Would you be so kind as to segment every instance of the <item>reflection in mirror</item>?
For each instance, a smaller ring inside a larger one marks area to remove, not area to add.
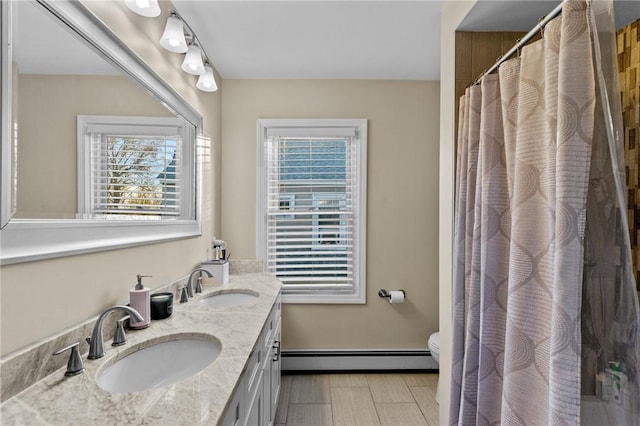
[[[110,145],[111,149],[106,149],[108,137],[114,138],[114,131],[96,139],[96,132],[86,139],[78,125],[80,116],[106,116],[117,126],[119,117],[126,123],[133,117],[153,117],[150,127],[161,117],[177,117],[122,71],[91,48],[50,12],[34,1],[13,2],[13,98],[16,142],[12,165],[15,182],[13,188],[14,212],[12,218],[31,219],[56,219],[97,218],[91,203],[97,203],[96,212],[118,212],[117,218],[122,219],[125,212],[131,214],[136,210],[153,211],[145,207],[167,203],[162,189],[169,186],[157,179],[169,165],[175,168],[175,140],[181,135],[173,134],[173,148],[167,146],[163,132],[154,138],[141,134],[139,128],[146,122],[138,120],[137,130],[128,136],[122,125],[117,129],[120,140],[127,140],[126,146]],[[93,157],[86,162],[78,156],[78,148],[82,149],[83,144],[99,144],[103,138],[105,147],[92,150]],[[79,176],[79,170],[87,169],[87,173]],[[142,132],[153,136],[153,131]],[[81,191],[86,182],[87,191]]]
[[[0,1],[0,27],[2,82],[2,148],[0,178],[0,265],[9,264],[201,236],[200,203],[197,194],[201,160],[208,145],[202,137],[202,116],[133,52],[80,1]]]

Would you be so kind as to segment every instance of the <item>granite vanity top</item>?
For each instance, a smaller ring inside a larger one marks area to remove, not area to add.
[[[182,304],[175,301],[173,314],[169,318],[152,322],[149,328],[136,331],[127,329],[127,345],[113,348],[110,339],[105,338],[106,356],[97,360],[87,360],[84,352],[84,374],[66,378],[63,368],[39,381],[22,392],[2,403],[0,422],[4,425],[63,425],[72,424],[95,425],[185,425],[216,424],[222,419],[222,415],[237,385],[242,372],[280,289],[280,283],[274,276],[264,273],[231,274],[228,285],[205,285],[203,293]],[[123,356],[135,346],[160,338],[168,340],[198,334],[207,334],[215,337],[222,344],[222,351],[215,361],[197,374],[171,385],[142,392],[114,394],[102,390],[95,382],[101,366],[110,364],[114,357]],[[211,308],[197,301],[214,293],[234,290],[241,289],[257,292],[260,296],[256,301],[243,305]]]

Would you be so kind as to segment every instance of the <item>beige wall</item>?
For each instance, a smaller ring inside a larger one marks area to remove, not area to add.
[[[128,12],[123,2],[89,1],[88,5],[107,25],[181,95],[204,116],[204,130],[211,146],[204,160],[205,164],[203,186],[203,237],[133,248],[5,266],[1,268],[0,302],[1,352],[3,356],[96,315],[108,306],[125,301],[138,273],[148,273],[154,276],[147,281],[148,286],[155,288],[184,276],[203,259],[212,234],[219,229],[219,197],[217,193],[219,185],[221,91],[212,94],[198,91],[195,87],[196,78],[180,71],[180,56],[164,51],[157,43],[165,22],[166,12],[170,7],[166,2],[160,2],[165,17],[147,19]]]
[[[440,221],[439,234],[439,313],[440,336],[439,417],[439,425],[449,425],[449,402],[451,366],[452,296],[451,289],[452,281],[453,219],[454,215],[453,202],[455,170],[455,118],[457,114],[455,103],[456,78],[455,55],[456,51],[455,34],[456,29],[474,5],[477,0],[449,0],[444,6],[441,17],[441,42],[440,119],[439,192],[439,217]]]
[[[18,95],[18,126],[19,130],[17,208],[14,218],[74,218],[77,211],[77,115],[151,116],[174,116],[161,104],[126,76],[56,75],[24,75],[19,76]]]
[[[222,189],[222,238],[227,241],[234,258],[256,258],[256,120],[262,118],[368,118],[367,305],[285,305],[283,309],[283,346],[287,348],[426,348],[427,336],[438,328],[438,152],[439,82],[388,81],[264,80],[224,80],[223,87],[222,179],[226,183]],[[402,305],[391,305],[376,295],[380,288],[390,289],[405,288],[408,300]]]

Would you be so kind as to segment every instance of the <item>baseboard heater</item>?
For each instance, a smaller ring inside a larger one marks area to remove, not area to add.
[[[309,350],[283,349],[281,353],[282,359],[282,370],[290,372],[335,372],[358,371],[417,371],[434,372],[438,370],[438,363],[432,358],[429,350]]]

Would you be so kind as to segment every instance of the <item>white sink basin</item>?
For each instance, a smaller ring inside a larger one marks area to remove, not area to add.
[[[216,293],[206,297],[198,302],[210,307],[221,307],[241,305],[243,304],[255,302],[259,298],[259,294],[257,293],[246,291],[235,291],[231,292]]]
[[[116,393],[138,392],[168,385],[192,376],[211,364],[219,355],[221,351],[221,344],[216,340],[193,337],[180,337],[172,340],[159,342],[135,351],[111,364],[98,373],[97,383],[103,389],[109,392]]]

